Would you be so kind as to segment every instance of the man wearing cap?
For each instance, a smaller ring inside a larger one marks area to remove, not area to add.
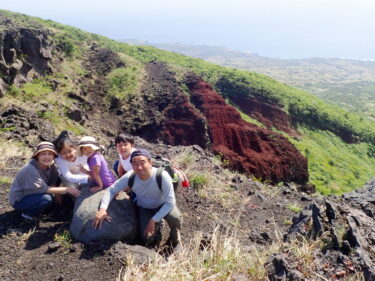
[[[53,202],[51,194],[63,194],[68,193],[76,197],[80,195],[80,191],[73,187],[58,187],[60,180],[58,171],[54,161],[55,157],[57,157],[57,153],[53,144],[49,142],[40,142],[37,146],[32,158],[18,173],[12,183],[9,193],[9,202],[12,207],[17,210],[22,211],[22,217],[26,219],[31,220],[38,217],[44,209]]]
[[[111,217],[107,213],[107,209],[114,196],[121,191],[129,192],[130,188],[128,185],[129,179],[133,172],[135,175],[132,190],[136,194],[138,211],[139,227],[139,234],[144,244],[151,246],[158,242],[156,235],[162,219],[166,220],[171,230],[167,244],[175,248],[179,243],[179,231],[181,227],[181,215],[179,210],[176,205],[176,201],[171,176],[165,171],[162,172],[162,183],[159,189],[156,178],[157,168],[152,167],[150,151],[143,149],[137,149],[131,155],[131,163],[134,170],[127,173],[106,190],[102,198],[99,209],[93,221],[93,228],[101,228],[102,224],[104,220],[111,221]]]

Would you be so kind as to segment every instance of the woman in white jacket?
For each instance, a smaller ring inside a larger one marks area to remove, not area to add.
[[[90,176],[84,173],[84,169],[88,170],[87,161],[87,157],[83,155],[78,154],[77,146],[72,139],[64,138],[57,144],[56,149],[59,155],[55,161],[58,167],[58,169],[61,175],[60,176],[64,186],[70,186],[74,187],[79,188],[86,184],[90,182]]]

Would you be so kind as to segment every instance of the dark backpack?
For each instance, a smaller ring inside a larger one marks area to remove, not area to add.
[[[157,155],[152,159],[153,167],[157,167],[156,180],[160,191],[162,191],[162,173],[164,169],[171,177],[174,189],[175,192],[180,184],[182,187],[189,187],[189,182],[185,173],[181,170],[174,166],[170,160],[162,157],[163,156]],[[135,175],[134,171],[130,177],[128,183],[128,187],[132,188],[134,184]]]

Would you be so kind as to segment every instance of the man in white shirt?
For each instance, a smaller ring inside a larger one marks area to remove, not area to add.
[[[138,208],[139,230],[139,234],[143,242],[147,245],[151,246],[158,242],[156,235],[160,226],[160,221],[165,218],[171,230],[167,243],[175,248],[179,243],[179,232],[181,228],[181,215],[179,210],[176,205],[176,201],[171,177],[166,171],[162,171],[161,175],[162,179],[160,189],[157,180],[157,168],[152,167],[150,152],[144,149],[137,149],[131,155],[131,163],[135,175],[132,188],[129,187],[129,179],[133,172],[128,172],[111,186],[106,191],[103,195],[99,209],[93,221],[93,228],[101,228],[102,224],[104,220],[111,221],[111,217],[107,213],[107,209],[111,201],[119,191],[123,191],[127,192],[131,189],[136,195],[137,199],[136,203]]]

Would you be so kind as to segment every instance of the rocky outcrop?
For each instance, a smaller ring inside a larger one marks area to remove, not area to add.
[[[194,105],[202,114],[206,118],[208,131],[210,138],[212,149],[230,162],[230,166],[234,169],[254,175],[255,177],[275,183],[283,181],[287,182],[306,183],[308,179],[307,165],[307,161],[287,139],[280,135],[271,131],[243,121],[240,115],[233,107],[226,104],[224,100],[218,93],[214,91],[210,85],[194,75],[187,76],[186,82],[191,94],[191,100]]]
[[[264,125],[269,129],[275,128],[288,134],[292,136],[298,135],[297,131],[293,128],[291,118],[283,109],[276,105],[271,104],[258,99],[238,95],[231,97],[231,101],[244,113],[248,115],[254,119],[260,122]]]
[[[123,130],[132,134],[137,135],[149,141],[156,142],[161,142],[172,145],[192,145],[197,144],[206,149],[209,140],[204,117],[191,105],[187,97],[182,91],[181,86],[177,80],[173,71],[169,70],[165,63],[157,62],[151,62],[145,65],[146,76],[142,86],[142,95],[130,98],[123,106],[123,111],[122,126]]]
[[[162,124],[162,139],[167,143],[173,145],[192,145],[197,144],[203,148],[207,148],[210,142],[207,132],[207,126],[204,118],[190,103],[187,97],[182,95],[175,98],[166,109],[164,122]]]
[[[222,77],[217,82],[215,86],[219,89],[220,92],[232,102],[244,113],[263,124],[269,129],[275,128],[293,136],[294,135],[299,135],[293,126],[291,116],[284,110],[284,106],[271,96],[265,95],[263,89],[256,89],[246,86],[239,82],[235,83],[226,77]]]
[[[273,254],[273,255],[269,257],[269,258],[265,264],[265,267],[268,273],[268,280],[273,281],[281,281],[285,280],[294,281],[301,281],[305,280],[300,272],[296,270],[292,269],[290,269],[290,266],[283,256],[280,254]]]
[[[112,220],[112,222],[104,221],[101,229],[93,229],[92,222],[98,209],[103,194],[105,190],[92,194],[88,189],[84,189],[81,195],[76,200],[74,208],[72,221],[70,227],[70,232],[73,238],[79,241],[86,242],[102,240],[111,240],[115,241],[122,240],[128,242],[132,242],[136,239],[137,231],[137,223],[135,209],[130,200],[112,200],[107,211]]]
[[[0,90],[3,92],[8,85],[14,85],[18,86],[23,83],[30,82],[33,78],[50,73],[52,70],[49,62],[52,58],[52,49],[48,39],[48,35],[46,31],[23,28],[17,28],[15,29],[11,29],[0,32],[0,73],[2,80],[0,83]]]
[[[33,112],[29,112],[23,108],[12,105],[0,110],[0,127],[2,130],[2,138],[17,140],[32,145],[36,145],[40,141],[50,141],[55,135],[54,131],[54,127],[52,123],[48,120],[42,118]],[[38,112],[42,115],[43,114],[52,110],[52,106],[48,104],[41,104]]]
[[[315,239],[322,238],[324,242],[321,253],[315,253],[315,262],[317,265],[317,273],[323,276],[327,276],[327,274],[332,274],[332,278],[336,276],[348,276],[356,270],[363,273],[365,280],[375,280],[375,221],[373,212],[375,201],[375,181],[374,179],[362,188],[344,195],[339,199],[334,197],[322,198],[316,200],[308,206],[297,216],[293,217],[293,223],[284,239],[289,240],[301,235],[309,239]]]
[[[118,54],[108,49],[103,49],[98,47],[94,45],[87,53],[83,65],[88,72],[92,74],[105,75],[112,71],[114,69],[125,66],[125,65],[121,60],[118,55]]]

